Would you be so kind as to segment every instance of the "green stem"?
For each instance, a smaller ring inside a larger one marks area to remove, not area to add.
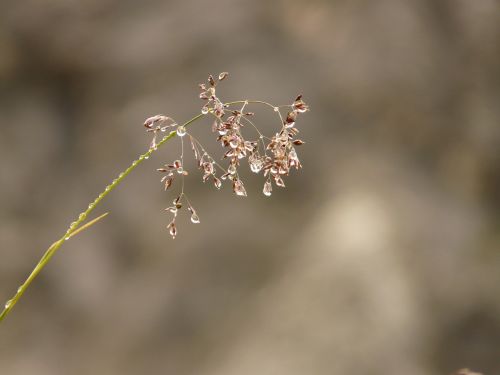
[[[90,203],[87,209],[79,215],[77,220],[71,223],[65,234],[48,248],[40,260],[26,280],[18,289],[16,293],[6,304],[0,316],[0,323],[7,316],[35,278],[47,264],[64,242],[82,228],[78,227],[85,221],[87,217],[101,201],[123,181],[125,177],[133,171],[137,166],[150,157],[150,155],[170,139],[176,135],[176,131],[172,131],[160,141],[155,149],[151,149],[147,152],[139,156],[139,158],[133,161],[131,165],[125,170],[109,185],[105,189],[94,201]],[[202,113],[185,122],[182,126],[187,126],[204,116]],[[104,216],[93,221],[95,222]]]
[[[16,293],[11,299],[7,301],[3,310],[0,315],[0,323],[8,315],[18,301],[23,295],[32,282],[47,264],[66,240],[95,223],[106,215],[103,215],[82,227],[79,226],[85,221],[87,217],[102,200],[121,183],[126,176],[134,170],[137,166],[150,157],[150,155],[170,139],[176,135],[176,131],[172,131],[160,141],[155,149],[151,149],[147,152],[139,156],[127,169],[120,173],[118,177],[109,185],[105,189],[94,201],[90,203],[87,209],[79,215],[77,220],[71,223],[64,235],[50,246],[46,251],[26,280],[18,289]],[[274,109],[275,107],[267,102],[255,100],[242,100],[225,103],[226,106],[234,104],[252,103],[265,105]],[[199,114],[181,125],[185,127],[189,125],[205,115]]]

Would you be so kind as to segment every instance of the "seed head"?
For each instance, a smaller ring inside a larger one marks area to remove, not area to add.
[[[180,194],[174,199],[173,205],[164,209],[173,216],[167,227],[173,239],[177,234],[176,219],[186,206],[189,213],[191,223],[200,224],[200,219],[184,191],[184,177],[189,174],[184,167],[184,139],[188,139],[203,182],[209,181],[219,190],[226,181],[231,181],[233,193],[238,196],[247,196],[247,192],[240,176],[240,169],[243,159],[247,159],[250,171],[257,175],[262,173],[265,179],[262,193],[268,197],[272,195],[273,183],[279,187],[285,188],[284,178],[294,169],[299,170],[302,166],[295,147],[305,144],[303,140],[294,138],[300,133],[296,126],[299,115],[309,111],[309,107],[304,101],[301,94],[290,105],[278,107],[264,102],[253,102],[246,100],[224,104],[218,96],[217,89],[219,84],[228,77],[228,72],[222,72],[216,78],[210,74],[206,82],[199,84],[200,91],[199,98],[204,102],[200,113],[213,119],[211,129],[223,150],[220,157],[213,158],[193,135],[188,133],[185,126],[179,125],[170,117],[163,115],[155,115],[145,120],[146,131],[154,133],[150,148],[157,149],[156,141],[157,133],[166,131],[169,127],[173,127],[181,142],[181,154],[179,158],[157,169],[163,176],[161,181],[165,190],[171,189],[177,175],[182,181]],[[265,137],[253,121],[254,112],[248,111],[246,106],[262,103],[272,108],[276,113],[279,127],[272,137]],[[235,103],[242,104],[241,108],[234,108]],[[281,111],[283,107],[287,108],[284,116]]]

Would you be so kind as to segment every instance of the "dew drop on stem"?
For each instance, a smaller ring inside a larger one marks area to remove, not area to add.
[[[191,222],[197,224],[195,223],[200,223],[200,220],[198,216],[194,211],[191,216]]]
[[[181,125],[182,126],[178,126],[176,132],[179,137],[182,137],[186,135],[186,129],[185,127]]]

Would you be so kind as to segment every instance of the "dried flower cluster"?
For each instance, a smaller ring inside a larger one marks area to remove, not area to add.
[[[226,167],[219,164],[193,135],[188,133],[185,126],[179,125],[171,118],[163,115],[158,115],[148,118],[143,125],[154,135],[149,148],[157,149],[157,134],[171,128],[175,128],[176,134],[181,140],[181,157],[157,170],[165,175],[160,179],[166,191],[171,187],[176,176],[180,176],[182,180],[181,191],[173,202],[173,206],[165,209],[174,216],[168,225],[169,233],[174,239],[177,233],[176,220],[179,211],[186,206],[191,215],[191,222],[200,223],[199,217],[184,192],[184,178],[188,173],[184,168],[184,139],[188,136],[197,166],[202,172],[202,182],[210,181],[219,190],[225,181],[231,183],[233,191],[237,196],[246,196],[247,193],[239,174],[239,168],[243,160],[247,159],[251,171],[257,174],[262,173],[265,179],[262,193],[269,197],[272,193],[273,184],[279,187],[285,187],[283,177],[289,175],[291,169],[298,169],[302,167],[295,148],[305,143],[296,137],[300,131],[294,126],[300,114],[307,112],[309,108],[300,94],[291,105],[277,106],[261,101],[251,101],[247,100],[225,103],[216,95],[219,83],[228,77],[228,72],[222,72],[217,79],[210,75],[205,83],[199,85],[200,91],[199,98],[204,102],[201,110],[202,114],[213,118],[212,131],[217,134],[217,139],[225,151],[220,159],[228,161]],[[280,123],[280,130],[270,138],[263,135],[252,120],[254,113],[246,110],[249,104],[260,104],[270,107],[278,116]],[[246,126],[253,128],[256,138],[245,138],[241,130]],[[286,116],[282,115],[281,108],[286,108]],[[242,105],[237,109],[231,107],[236,105]]]
[[[158,133],[166,131],[169,127],[175,127],[177,124],[170,118],[166,116],[162,115],[155,115],[145,120],[144,125],[148,132],[153,132],[153,138],[150,144],[150,148],[155,149],[157,148],[157,137]]]

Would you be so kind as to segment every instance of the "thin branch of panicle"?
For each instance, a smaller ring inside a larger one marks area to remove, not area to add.
[[[181,154],[179,158],[157,169],[162,175],[161,182],[165,190],[171,189],[177,179],[181,180],[181,187],[171,206],[164,209],[173,216],[167,227],[171,236],[175,238],[177,234],[176,219],[184,207],[189,211],[192,223],[199,223],[200,219],[189,200],[184,189],[184,178],[188,173],[184,166],[184,142],[187,137],[197,166],[201,172],[203,182],[209,181],[219,190],[225,181],[230,184],[234,193],[238,196],[248,196],[239,171],[245,159],[251,171],[264,177],[263,194],[268,197],[272,195],[273,186],[285,188],[284,178],[293,170],[303,168],[295,148],[302,145],[304,141],[296,138],[299,132],[296,126],[297,119],[304,113],[309,111],[309,106],[305,103],[300,94],[290,105],[278,106],[262,101],[241,100],[225,103],[217,96],[220,83],[228,77],[228,72],[222,72],[215,78],[210,74],[206,82],[199,84],[200,91],[199,98],[204,102],[200,113],[213,119],[211,128],[223,150],[221,157],[214,158],[197,139],[194,135],[188,133],[185,126],[180,126],[169,117],[162,115],[153,116],[147,119],[144,124],[148,132],[153,132],[153,138],[150,144],[150,148],[156,148],[157,134],[173,127],[181,143]],[[249,105],[260,104],[270,108],[276,113],[276,120],[279,121],[278,130],[270,137],[265,136],[253,121],[255,113],[246,109]],[[222,159],[221,163],[215,161]]]

